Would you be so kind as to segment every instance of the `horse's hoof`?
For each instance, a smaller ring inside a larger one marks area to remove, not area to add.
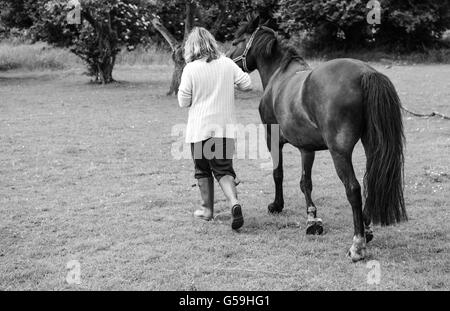
[[[374,237],[373,232],[369,231],[371,232],[367,232],[365,233],[366,239],[366,243],[368,243],[373,240]]]
[[[364,249],[360,249],[362,250],[357,251],[350,249],[348,253],[348,256],[351,258],[352,262],[356,263],[357,262],[365,259],[366,255],[366,250]]]
[[[280,213],[282,212],[283,208],[283,206],[278,204],[274,202],[274,203],[269,204],[268,209],[269,213],[273,214]]]
[[[213,215],[212,211],[204,208],[197,210],[194,212],[194,216],[195,218],[207,221],[213,220]]]
[[[366,255],[366,247],[364,238],[354,237],[353,244],[349,250],[347,255],[350,257],[353,262],[357,262],[362,260],[365,259]]]
[[[306,234],[309,235],[320,235],[323,233],[323,229],[322,220],[318,218],[315,218],[317,219],[307,221],[307,225]]]

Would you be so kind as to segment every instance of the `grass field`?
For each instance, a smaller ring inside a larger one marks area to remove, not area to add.
[[[66,49],[58,48],[43,42],[29,43],[18,38],[15,40],[4,40],[0,42],[0,72],[11,70],[33,71],[52,70],[65,70],[84,67],[83,61]],[[443,48],[441,49],[427,49],[421,52],[412,52],[408,54],[399,54],[385,52],[381,50],[367,49],[350,51],[324,51],[320,52],[312,51],[305,51],[307,56],[322,61],[342,57],[350,57],[367,61],[380,62],[384,64],[394,64],[398,65],[417,64],[450,64],[450,48]],[[152,45],[146,47],[138,46],[134,51],[128,51],[124,48],[117,56],[116,63],[123,66],[160,65],[169,65],[172,61],[172,57],[166,48],[159,46]],[[220,44],[222,51],[227,51],[232,44],[228,42],[223,44]],[[445,40],[450,42],[450,38]],[[303,46],[299,42],[298,46]]]
[[[375,227],[375,239],[369,244],[367,261],[354,264],[346,257],[353,233],[352,216],[343,186],[337,177],[328,152],[318,152],[313,172],[314,198],[325,227],[324,236],[305,236],[305,204],[299,188],[300,170],[299,152],[291,147],[285,147],[285,210],[278,216],[267,215],[267,204],[272,201],[274,192],[271,172],[260,168],[263,160],[237,160],[236,170],[242,182],[239,189],[247,222],[240,233],[232,232],[226,220],[206,223],[196,221],[191,214],[200,202],[190,160],[173,160],[170,154],[171,146],[178,138],[170,136],[172,126],[186,121],[186,111],[178,108],[175,97],[166,97],[172,67],[155,65],[143,67],[118,67],[115,76],[121,82],[106,86],[92,85],[80,74],[82,70],[38,72],[0,72],[0,290],[276,290],[449,290],[450,260],[449,252],[450,190],[450,120],[404,118],[407,141],[405,176],[405,196],[410,219],[408,223],[386,228]],[[392,79],[405,105],[420,112],[438,111],[450,115],[450,65],[394,66],[390,69],[374,64]],[[244,124],[260,123],[257,108],[261,91],[237,95],[239,121]],[[75,259],[81,264],[81,285],[70,285],[66,283],[67,263]],[[369,259],[379,261],[381,269],[380,284],[367,284]],[[365,159],[359,143],[354,154],[355,169],[360,180],[364,173]],[[216,190],[216,211],[228,213],[223,195]]]

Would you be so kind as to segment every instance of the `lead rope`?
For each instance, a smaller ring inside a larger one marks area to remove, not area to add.
[[[446,120],[450,120],[450,117],[441,113],[437,112],[432,112],[429,114],[423,114],[415,112],[412,111],[405,107],[402,107],[403,110],[408,113],[416,117],[425,118],[435,117],[439,117]]]

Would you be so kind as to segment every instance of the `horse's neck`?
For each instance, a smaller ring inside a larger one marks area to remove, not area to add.
[[[259,72],[263,86],[265,90],[271,78],[279,68],[281,64],[281,57],[273,57],[275,58],[271,58],[269,62],[265,59],[257,59],[257,68]]]
[[[262,60],[260,64],[258,64],[258,70],[260,74],[263,86],[264,90],[265,89],[274,75],[276,75],[280,68],[281,64],[281,59],[275,59],[275,61],[269,63]],[[303,64],[297,61],[293,61],[289,68],[284,72],[288,76],[295,73],[311,70],[310,69],[309,65],[305,63]]]

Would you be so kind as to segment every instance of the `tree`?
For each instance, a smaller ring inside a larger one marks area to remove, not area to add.
[[[188,35],[194,26],[199,25],[208,28],[215,37],[220,41],[231,39],[239,24],[244,18],[247,13],[258,11],[263,14],[276,6],[276,0],[225,0],[221,1],[207,0],[157,0],[152,2],[156,14],[152,21],[153,26],[165,39],[171,48],[175,67],[168,95],[177,94],[185,62],[183,56],[183,47]]]
[[[95,81],[105,84],[114,81],[112,74],[117,55],[123,46],[132,51],[139,44],[147,43],[151,26],[151,15],[146,1],[138,0],[80,0],[80,24],[69,25],[67,18],[68,11],[75,9],[67,6],[67,0],[42,0],[34,1],[30,0],[29,9],[35,11],[33,27],[38,39],[44,40],[50,43],[70,48],[71,51],[85,61],[88,67],[88,74],[94,77]]]

